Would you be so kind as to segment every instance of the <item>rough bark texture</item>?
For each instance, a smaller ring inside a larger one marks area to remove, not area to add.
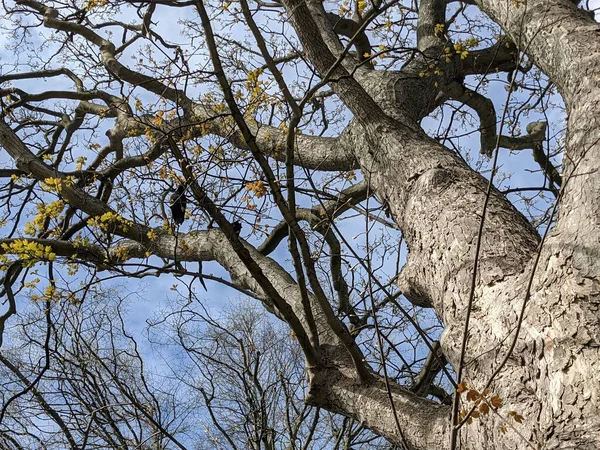
[[[599,26],[567,1],[528,1],[518,7],[507,1],[481,1],[480,6],[502,25],[509,35],[558,85],[568,105],[569,123],[565,177],[557,225],[545,243],[539,265],[533,266],[539,238],[520,214],[501,196],[493,191],[484,227],[471,333],[465,380],[487,380],[507,352],[527,290],[527,282],[533,275],[533,285],[519,339],[510,361],[491,386],[504,398],[507,409],[518,411],[527,419],[520,429],[527,440],[544,448],[597,448],[600,443],[599,376],[593,368],[599,357],[599,269],[598,262],[600,182],[598,171],[600,75]],[[399,227],[403,230],[410,252],[399,283],[404,293],[417,304],[434,307],[446,325],[441,345],[450,361],[457,365],[475,250],[475,246],[486,183],[442,148],[410,131],[411,123],[393,124],[379,122],[377,127],[366,123],[362,132],[355,132],[357,157],[368,180],[381,198],[388,203]],[[461,439],[468,448],[524,448],[523,438],[514,433],[501,434],[498,419],[492,416],[467,427]],[[300,37],[308,28],[297,16]],[[415,448],[431,448],[415,439]],[[320,68],[315,54],[314,63],[324,72],[327,62]],[[359,78],[369,93],[368,80]],[[355,109],[354,113],[360,122],[362,111]],[[344,100],[346,93],[340,88],[339,94]],[[413,84],[404,91],[419,89]]]

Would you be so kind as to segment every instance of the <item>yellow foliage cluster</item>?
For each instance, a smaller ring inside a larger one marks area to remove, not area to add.
[[[263,181],[259,180],[259,181],[247,183],[246,185],[246,189],[250,192],[254,193],[254,194],[256,198],[260,198],[266,195],[267,191],[266,186],[265,186]]]
[[[117,260],[122,261],[126,261],[128,258],[128,249],[125,247],[120,247],[114,248],[114,255]]]
[[[479,39],[474,37],[471,37],[462,41],[464,46],[467,48],[474,48],[478,46],[479,44]]]
[[[38,277],[35,278],[30,280],[24,283],[24,287],[27,288],[32,289],[30,288],[35,288],[40,281],[40,278]]]
[[[70,187],[74,185],[75,180],[73,176],[68,176],[64,178],[47,178],[42,182],[41,186],[44,191],[50,192],[61,193],[64,186],[65,187]]]
[[[85,8],[88,12],[92,10],[97,7],[100,7],[105,6],[109,3],[108,0],[86,0],[85,4]]]
[[[470,38],[463,41],[459,41],[451,46],[447,45],[444,49],[444,54],[442,55],[446,63],[451,63],[453,57],[456,55],[460,57],[460,59],[466,59],[469,53],[469,49],[479,46],[479,40],[476,38]],[[441,77],[444,75],[444,71],[440,69],[439,64],[429,64],[427,69],[419,73],[419,77],[424,78],[430,77],[432,74]],[[439,36],[444,32],[444,24],[435,24],[435,34]],[[433,84],[438,87],[437,81]]]
[[[72,276],[76,274],[77,273],[79,269],[79,265],[76,263],[68,263],[67,266],[67,273]]]
[[[358,0],[357,5],[357,10],[360,15],[362,15],[363,14],[365,10],[367,5],[367,1],[365,0]]]
[[[159,127],[164,123],[164,111],[158,111],[156,115],[153,120],[153,124]]]
[[[37,213],[35,217],[32,221],[25,224],[25,234],[33,236],[42,231],[44,224],[47,219],[57,219],[63,210],[65,205],[61,199],[47,204],[40,204],[36,205]]]
[[[135,137],[139,135],[139,129],[135,128],[129,128],[126,132],[126,137],[133,138],[131,137]]]
[[[16,255],[25,268],[33,267],[39,260],[54,261],[56,257],[56,255],[50,246],[45,246],[39,243],[25,239],[17,239],[10,243],[2,243],[1,247],[3,252]],[[0,254],[0,264],[2,264],[0,270],[6,270],[9,259],[5,254]]]
[[[107,212],[100,216],[98,216],[88,219],[88,225],[92,226],[96,226],[104,231],[108,231],[112,227],[118,227],[126,232],[133,223],[116,214],[112,212]]]
[[[211,131],[211,127],[209,123],[201,123],[196,125],[193,127],[197,130],[196,133],[201,137],[207,134]]]
[[[445,27],[445,25],[443,24],[437,23],[434,28],[434,32],[437,37],[441,37],[443,35]]]
[[[87,159],[87,157],[81,156],[76,158],[76,170],[81,170],[83,169],[83,165],[86,163]]]
[[[340,3],[338,10],[338,15],[343,16],[348,13],[350,12],[349,3],[349,1],[348,0],[344,0],[344,1]]]
[[[157,139],[153,131],[150,127],[146,127],[144,131],[145,133],[145,135],[149,142],[152,143],[156,142]]]
[[[355,171],[349,171],[341,173],[342,178],[349,182],[356,181],[357,178],[356,175]]]
[[[223,159],[225,155],[224,149],[221,145],[215,146],[211,144],[210,143],[208,150],[208,151],[218,159]]]
[[[261,76],[264,71],[264,69],[260,68],[255,70],[250,71],[247,73],[247,77],[246,86],[250,87],[259,83],[259,77]]]
[[[18,175],[14,174],[12,174],[11,177],[11,179],[14,184],[18,184],[21,180],[22,177]]]
[[[260,80],[260,77],[263,73],[265,69],[260,68],[247,72],[247,79],[245,83],[245,87],[249,92],[249,96],[248,101],[249,105],[246,111],[246,115],[250,115],[257,111],[262,106],[268,102],[269,96],[266,89],[266,85],[264,81]]]
[[[87,236],[82,238],[81,236],[76,236],[74,240],[73,241],[73,246],[76,248],[89,246],[90,242],[90,240]],[[72,256],[75,260],[76,256],[76,255]]]
[[[45,289],[43,295],[38,295],[34,294],[29,297],[33,301],[45,301],[58,300],[60,299],[60,295],[56,288],[52,285],[48,285]]]
[[[450,63],[451,59],[454,54],[458,55],[462,59],[466,59],[469,53],[469,49],[475,47],[479,44],[479,40],[476,38],[470,38],[463,41],[459,41],[455,43],[452,47],[449,46],[445,47],[445,51],[444,55],[446,63]]]

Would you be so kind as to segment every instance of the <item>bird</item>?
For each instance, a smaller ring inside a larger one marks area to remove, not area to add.
[[[171,195],[169,201],[169,205],[172,215],[173,220],[175,224],[180,225],[184,222],[185,218],[185,214],[187,205],[187,199],[185,195],[185,185],[179,185],[175,192]]]
[[[242,229],[242,225],[241,222],[237,220],[232,223],[232,227],[235,234],[239,236]]]

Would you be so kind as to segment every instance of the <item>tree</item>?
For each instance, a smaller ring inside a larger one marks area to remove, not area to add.
[[[291,340],[281,340],[282,324],[276,324],[255,306],[243,302],[222,313],[219,322],[211,318],[196,298],[194,310],[186,303],[172,302],[169,314],[156,318],[149,330],[155,347],[164,349],[180,347],[180,352],[167,351],[163,356],[168,365],[159,372],[144,360],[144,342],[136,342],[127,311],[138,298],[123,298],[117,289],[101,290],[93,286],[90,300],[79,305],[65,303],[53,309],[36,302],[14,327],[11,349],[0,354],[0,377],[2,381],[2,421],[0,425],[0,444],[3,449],[66,449],[145,449],[152,450],[178,448],[210,449],[343,448],[391,448],[383,440],[349,419],[341,420],[324,411],[305,405],[303,401],[303,370],[301,353]],[[39,373],[39,355],[50,362]]]
[[[152,450],[171,448],[186,448],[182,442],[182,436],[193,436],[201,443],[203,441],[185,427],[195,409],[192,400],[185,401],[178,395],[177,384],[149,373],[142,358],[140,348],[125,326],[123,310],[128,302],[114,289],[101,291],[92,286],[89,295],[90,301],[78,306],[67,302],[52,308],[47,302],[34,302],[25,314],[21,312],[13,338],[10,351],[3,351],[0,357],[0,371],[2,379],[2,419],[0,427],[0,446],[7,449],[23,449],[36,448],[53,449],[76,448],[80,449],[137,448]]]
[[[216,261],[229,275],[224,282],[256,299],[289,326],[306,360],[308,404],[350,417],[400,447],[415,449],[468,448],[597,448],[600,444],[599,355],[600,246],[599,97],[599,25],[587,12],[568,0],[449,0],[329,2],[292,0],[208,4],[202,0],[141,2],[89,1],[84,4],[22,0],[5,6],[15,63],[2,68],[0,143],[13,162],[0,173],[4,178],[4,291],[8,308],[0,318],[0,337],[18,310],[19,292],[31,288],[34,266],[47,263],[46,289],[35,298],[51,305],[68,296],[78,302],[102,272],[131,278],[172,273],[189,281],[191,277],[217,278],[177,263]],[[529,150],[537,166],[539,185],[500,188],[498,161],[511,150]],[[385,232],[377,243],[370,233],[374,222],[399,229],[409,253],[400,271],[383,281],[375,267],[377,252],[398,254]],[[181,183],[188,188],[191,222],[174,234],[165,220],[164,189]],[[365,247],[357,251],[348,242],[341,221],[356,210],[364,217]],[[80,289],[54,274],[67,265],[90,268]],[[465,152],[456,129],[467,135],[474,119],[478,152]],[[505,108],[498,114],[493,82],[506,72]],[[409,328],[418,336],[410,345],[419,346],[408,360],[399,336]],[[525,205],[520,212],[505,194],[521,189]],[[561,109],[556,92],[564,99],[567,132],[561,133]],[[275,259],[277,245],[287,237],[288,255]],[[427,134],[426,117],[439,119],[438,130]],[[231,225],[235,218],[246,222],[240,237]],[[527,115],[536,117],[521,134],[518,127]],[[433,318],[443,326],[438,348]],[[42,79],[56,82],[57,89],[43,89]],[[171,33],[177,23],[184,38]],[[33,207],[37,215],[24,224]],[[448,387],[456,390],[448,402]]]
[[[172,316],[165,335],[181,343],[182,353],[181,364],[174,368],[172,376],[190,389],[189,397],[200,396],[208,409],[210,419],[205,422],[209,439],[205,439],[206,448],[278,449],[345,448],[390,449],[389,444],[366,430],[359,424],[347,418],[340,420],[326,411],[304,404],[305,387],[302,354],[292,340],[280,338],[287,333],[283,325],[269,320],[257,305],[242,301],[216,319],[212,318],[200,307],[198,312],[187,308]],[[167,321],[161,321],[156,325],[164,325]]]

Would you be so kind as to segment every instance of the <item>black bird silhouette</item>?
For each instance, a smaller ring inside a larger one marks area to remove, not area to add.
[[[242,229],[242,225],[241,222],[236,220],[232,224],[233,232],[234,230],[235,234],[239,236]]]
[[[173,220],[175,224],[180,225],[184,222],[185,218],[185,214],[187,205],[187,199],[185,195],[185,188],[183,185],[179,185],[177,189],[170,197],[169,201],[169,205],[172,215]]]

